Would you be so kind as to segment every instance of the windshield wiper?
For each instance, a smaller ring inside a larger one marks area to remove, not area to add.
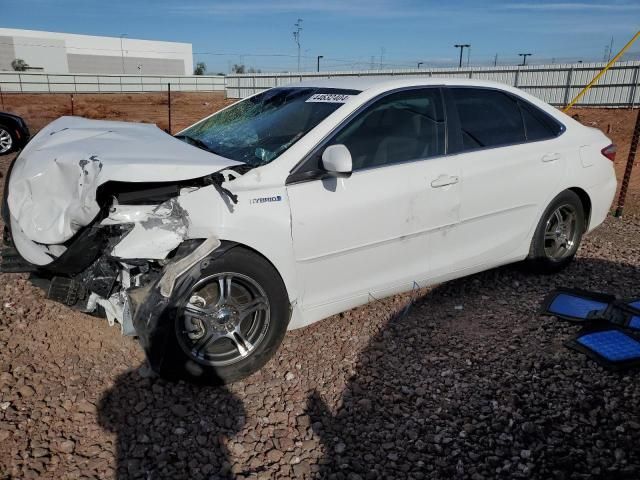
[[[199,148],[215,154],[215,152],[203,141],[197,138],[192,137],[188,135],[181,134],[179,135],[175,135],[174,138],[187,140],[187,142]]]

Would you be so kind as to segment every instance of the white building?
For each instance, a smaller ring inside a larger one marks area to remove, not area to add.
[[[23,59],[29,66],[31,71],[41,71],[52,73],[135,74],[188,75],[193,74],[193,65],[192,44],[183,43],[143,40],[124,37],[107,37],[25,30],[0,28],[0,70],[12,70],[11,62],[15,59]]]

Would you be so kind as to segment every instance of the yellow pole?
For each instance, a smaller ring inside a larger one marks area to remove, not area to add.
[[[574,98],[562,111],[565,112],[571,108],[601,77],[624,53],[635,41],[640,35],[640,31],[638,31],[633,37],[619,52],[597,75],[593,78],[591,82],[580,91]]]

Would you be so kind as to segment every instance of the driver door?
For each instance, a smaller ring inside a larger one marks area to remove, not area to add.
[[[445,127],[440,88],[422,88],[392,92],[367,107],[323,144],[290,176],[287,188],[291,206],[293,244],[299,277],[303,284],[302,307],[309,321],[336,313],[378,297],[411,288],[414,279],[425,276],[428,270],[427,251],[428,234],[425,222],[432,226],[455,223],[455,209],[449,204],[458,202],[457,188],[437,189],[438,199],[430,198],[429,182],[440,175],[444,158],[433,158],[445,153]],[[354,172],[347,178],[308,179],[308,172],[321,169],[321,157],[325,147],[343,143],[351,152]],[[428,218],[423,215],[427,204],[430,208]],[[420,218],[420,228],[416,227],[416,218]]]

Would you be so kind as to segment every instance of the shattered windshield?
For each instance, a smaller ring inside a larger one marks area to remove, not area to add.
[[[360,91],[339,89],[290,87],[272,89],[242,101],[202,121],[180,133],[176,137],[195,146],[225,157],[257,167],[271,162],[338,108],[353,95],[357,95]]]

